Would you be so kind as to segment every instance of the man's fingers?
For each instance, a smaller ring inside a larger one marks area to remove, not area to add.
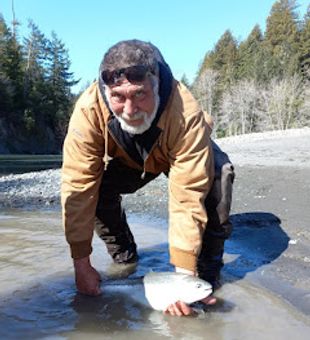
[[[165,314],[169,314],[173,316],[176,315],[174,306],[172,303],[171,306],[170,304],[164,312]]]
[[[178,309],[175,304],[173,304],[170,309],[172,311],[172,315],[177,315],[177,317],[180,313],[178,310]]]
[[[95,296],[101,295],[102,293],[102,292],[99,286],[97,288],[96,286],[95,292]]]
[[[212,305],[216,304],[217,300],[214,296],[209,296],[205,298],[200,301],[207,305]]]
[[[100,287],[100,283],[98,280],[95,285],[93,282],[87,281],[83,281],[79,282],[78,280],[77,285],[78,292],[85,295],[93,296],[97,296],[101,294],[102,292]]]
[[[76,261],[75,264],[75,276],[76,284],[78,291],[82,294],[92,296],[97,296],[101,294],[100,284],[101,278],[99,273],[93,268],[89,262],[89,261],[85,263],[82,261]]]
[[[184,315],[183,312],[182,308],[179,303],[180,302],[176,302],[174,305],[175,314],[178,316],[180,316]]]
[[[169,305],[167,309],[163,312],[166,314],[169,314],[173,316],[183,316],[183,315],[187,316],[193,314],[193,311],[191,307],[190,307],[185,303],[181,301],[177,301],[176,303]]]
[[[193,312],[192,308],[187,305],[187,304],[181,301],[178,301],[176,304],[179,310],[182,314],[180,315],[187,315],[185,316],[193,314]]]
[[[100,274],[96,271],[97,280],[100,282],[102,281]]]
[[[84,295],[93,296],[97,296],[101,294],[102,292],[100,288],[99,287],[91,288],[86,287],[88,288],[78,288],[79,293],[83,294]]]

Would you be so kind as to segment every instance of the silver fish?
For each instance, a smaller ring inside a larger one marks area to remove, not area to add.
[[[146,298],[153,309],[161,311],[166,310],[169,305],[178,301],[182,301],[188,304],[193,303],[209,296],[212,292],[212,286],[207,282],[197,277],[175,272],[150,272],[144,276],[143,280]]]

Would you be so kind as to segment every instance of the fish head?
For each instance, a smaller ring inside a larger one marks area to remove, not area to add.
[[[189,304],[203,299],[210,295],[212,292],[212,286],[207,282],[197,277],[188,275],[184,275],[181,279],[179,283],[179,293],[178,300],[182,301]]]
[[[175,272],[151,272],[146,274],[143,280],[145,292],[145,297],[153,309],[158,310],[165,310],[169,305],[178,301],[182,301],[189,304],[200,300],[208,296],[212,293],[212,288],[209,283],[197,277]]]

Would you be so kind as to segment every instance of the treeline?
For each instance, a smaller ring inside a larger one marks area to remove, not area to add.
[[[190,86],[194,94],[215,121],[215,135],[219,137],[229,135],[277,129],[285,129],[310,125],[310,4],[304,17],[300,18],[297,11],[298,6],[295,0],[279,0],[274,3],[267,19],[265,33],[257,24],[245,40],[238,42],[229,29],[222,35],[212,50],[206,53],[193,84],[189,85],[185,78],[181,79]],[[75,97],[71,94],[71,87],[78,83],[70,69],[70,62],[68,51],[54,31],[48,39],[33,21],[29,21],[29,35],[20,39],[18,32],[18,24],[15,20],[10,28],[0,13],[0,153],[55,153],[60,151]]]
[[[310,4],[304,17],[300,19],[297,13],[297,4],[295,0],[280,0],[275,2],[267,19],[265,33],[256,25],[244,41],[238,42],[229,30],[224,33],[216,44],[213,50],[207,53],[202,63],[197,76],[191,87],[195,95],[204,107],[215,119],[215,133],[218,137],[223,136],[278,129],[286,129],[310,125],[310,10]],[[186,82],[186,78],[182,80]]]
[[[33,21],[29,21],[29,35],[21,39],[18,34],[18,22],[13,22],[12,28],[7,25],[2,15],[0,13],[0,128],[7,133],[7,138],[19,139],[21,144],[26,137],[36,138],[37,144],[54,144],[52,152],[60,151],[68,120],[72,110],[73,96],[71,92],[71,86],[77,83],[70,69],[70,59],[64,44],[58,37],[54,31],[48,39]],[[20,148],[7,140],[2,142],[7,144],[6,148],[1,147],[9,152],[27,152],[27,148]]]

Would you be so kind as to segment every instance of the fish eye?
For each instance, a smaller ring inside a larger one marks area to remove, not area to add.
[[[201,283],[197,283],[196,285],[196,289],[197,287],[198,289],[202,287]]]

